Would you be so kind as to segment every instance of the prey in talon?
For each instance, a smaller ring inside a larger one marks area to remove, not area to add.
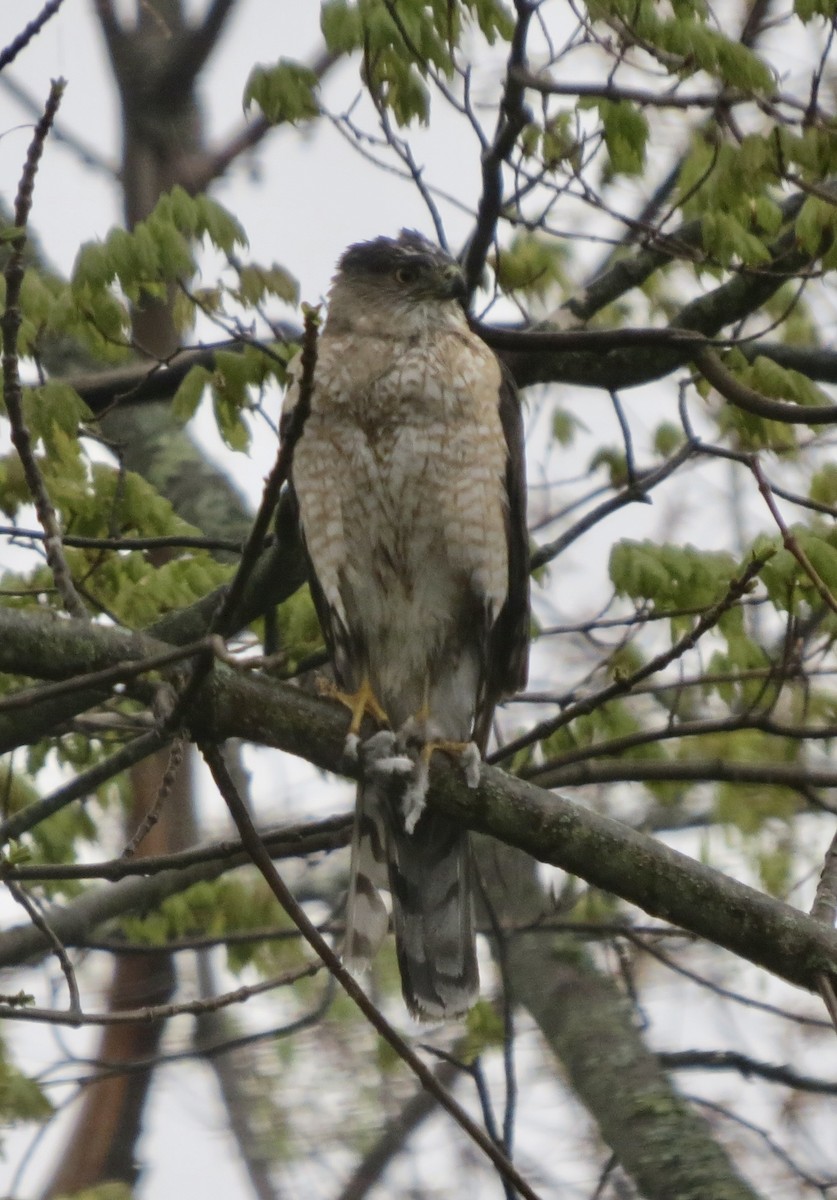
[[[528,651],[529,597],[522,426],[519,402],[512,380],[492,350],[470,328],[465,310],[466,282],[455,259],[414,231],[353,244],[342,255],[329,293],[327,319],[320,335],[308,417],[294,451],[291,475],[314,600],[332,658],[340,697],[350,710],[349,742],[358,752],[362,770],[357,799],[344,959],[357,970],[368,964],[389,924],[378,888],[389,889],[403,994],[411,1013],[426,1020],[462,1015],[479,995],[467,831],[427,803],[429,764],[434,752],[450,753],[462,763],[468,784],[476,785],[495,706],[526,683]],[[301,366],[291,363],[286,415],[298,400]],[[358,744],[366,714],[382,728]]]

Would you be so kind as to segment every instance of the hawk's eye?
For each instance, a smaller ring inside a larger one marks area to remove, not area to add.
[[[395,277],[398,282],[406,284],[416,281],[420,274],[420,268],[418,264],[408,264],[398,268],[395,273]]]

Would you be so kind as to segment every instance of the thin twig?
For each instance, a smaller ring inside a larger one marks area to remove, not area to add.
[[[517,19],[512,37],[504,91],[492,144],[482,155],[482,192],[479,200],[476,224],[464,258],[463,267],[469,292],[473,292],[479,285],[489,248],[494,240],[503,202],[503,168],[529,118],[524,102],[525,92],[523,85],[515,78],[514,71],[525,66],[527,35],[532,16],[538,6],[530,0],[515,0]]]
[[[35,178],[45,142],[63,94],[66,82],[59,80],[53,82],[43,115],[36,126],[18,188],[14,216],[17,232],[11,240],[11,252],[5,269],[6,293],[5,309],[0,324],[3,342],[3,393],[11,428],[11,438],[20,459],[27,485],[33,500],[39,521],[44,530],[46,558],[65,608],[72,615],[86,619],[87,612],[75,588],[63,550],[58,519],[33,452],[31,437],[23,416],[18,350],[18,337],[22,322],[20,299],[25,270],[23,259],[27,224],[32,202]]]
[[[575,541],[604,518],[631,503],[647,501],[648,492],[668,478],[691,457],[698,452],[699,446],[697,442],[688,441],[673,455],[659,466],[639,473],[635,480],[616,494],[595,507],[558,538],[534,550],[530,558],[530,569],[535,570],[543,566],[562,553]]]
[[[837,614],[837,601],[796,538],[786,524],[775,502],[771,488],[762,471],[758,460],[755,456],[751,459],[750,466],[761,493],[782,535],[783,545],[797,561],[811,581],[823,602],[833,613]]]
[[[87,549],[122,551],[130,550],[183,549],[192,549],[227,552],[237,554],[242,550],[241,540],[225,539],[199,536],[173,535],[154,537],[89,537],[66,534],[62,538],[65,546]],[[43,531],[0,524],[0,535],[22,540],[43,541],[45,537]]]
[[[74,972],[65,948],[43,915],[22,887],[7,878],[5,884],[11,896],[26,912],[32,922],[48,942],[59,963],[67,984],[69,995],[69,1011],[61,1014],[65,1022],[76,1024],[82,1016],[79,991]],[[31,1009],[22,1010],[28,1013]]]
[[[146,836],[157,823],[165,803],[170,795],[178,772],[182,764],[185,747],[185,743],[182,737],[176,737],[172,742],[166,767],[153,803],[148,809],[134,834],[124,849],[121,856],[125,860],[133,857]]]
[[[837,1095],[837,1082],[801,1075],[789,1066],[762,1062],[737,1051],[690,1050],[675,1052],[661,1052],[657,1054],[658,1061],[668,1070],[696,1069],[703,1070],[735,1070],[746,1078],[753,1076],[798,1090],[818,1094]]]
[[[117,164],[109,161],[91,144],[78,135],[67,125],[59,123],[54,124],[51,135],[54,142],[64,146],[74,154],[84,166],[105,174],[111,184],[121,176]],[[40,101],[18,80],[12,78],[6,71],[0,77],[0,86],[28,113],[37,119],[42,111]]]
[[[313,975],[322,968],[320,963],[313,962],[277,976],[206,999],[159,1005],[150,1005],[140,1008],[93,1014],[72,1010],[68,1012],[25,1005],[0,1004],[0,1019],[15,1019],[50,1025],[105,1026],[155,1022],[183,1014],[197,1015],[240,1004],[254,996],[277,988],[291,985],[299,980]]]
[[[526,1200],[538,1200],[537,1195],[499,1148],[438,1081],[435,1075],[394,1029],[364,992],[327,941],[307,916],[278,873],[239,795],[219,749],[212,744],[201,744],[201,749],[247,850],[282,907],[323,963],[373,1027],[410,1069],[425,1089],[431,1093],[490,1160],[504,1179],[510,1180]]]
[[[794,1024],[816,1028],[829,1028],[829,1023],[819,1018],[791,1012],[771,1003],[757,999],[736,991],[707,978],[672,958],[651,941],[636,935],[635,931],[626,928],[623,934],[625,938],[673,972],[720,997],[734,1002],[744,1007],[767,1013]]]
[[[714,92],[679,94],[673,91],[657,93],[633,87],[615,84],[609,81],[603,84],[563,82],[516,67],[512,72],[517,81],[527,88],[545,95],[558,95],[599,98],[614,102],[629,101],[643,107],[672,108],[676,109],[715,108],[722,104],[726,106],[754,103],[754,95],[741,91],[726,90],[720,93]],[[784,104],[796,108],[803,108],[797,98],[778,94],[771,96],[759,96],[758,100],[775,104]]]
[[[38,15],[30,22],[26,26],[0,54],[0,71],[10,64],[18,55],[42,29],[61,7],[63,0],[48,0]]]
[[[667,650],[656,656],[634,673],[618,679],[595,694],[570,705],[558,716],[539,724],[526,734],[508,743],[487,759],[491,763],[504,760],[521,750],[549,736],[578,717],[586,715],[618,696],[628,693],[635,684],[662,670],[695,646],[699,639],[714,626],[726,612],[746,594],[765,562],[764,558],[754,558],[740,575],[731,580],[723,597],[703,614],[692,629]]]
[[[784,423],[812,425],[837,423],[837,405],[801,405],[772,399],[739,380],[723,363],[719,356],[707,345],[697,345],[692,357],[704,377],[728,402],[741,409],[762,418]]]
[[[387,1122],[376,1141],[364,1155],[339,1194],[337,1200],[365,1200],[391,1160],[399,1153],[420,1124],[435,1112],[436,1099],[420,1088]],[[442,1087],[449,1088],[459,1071],[459,1064],[442,1062],[437,1069],[436,1074]]]
[[[102,879],[111,882],[134,876],[147,878],[164,873],[176,873],[201,864],[226,863],[229,870],[248,861],[243,845],[239,839],[226,839],[197,845],[187,850],[147,856],[138,861],[122,857],[90,863],[0,865],[0,878],[18,881],[54,882],[62,880]],[[350,841],[352,819],[348,814],[300,825],[272,827],[259,834],[273,858],[302,857],[315,854],[324,854],[345,847]],[[198,948],[200,939],[194,939],[194,948]]]
[[[504,929],[491,898],[481,872],[477,869],[475,873],[482,903],[485,909],[490,931],[496,948],[495,954],[502,985],[503,1039],[503,1060],[505,1084],[505,1106],[503,1123],[502,1146],[511,1159],[513,1145],[518,1093],[514,1048],[515,1042],[514,1015],[514,993],[508,959],[508,939],[510,931]]]
[[[166,738],[160,731],[154,730],[141,736],[120,749],[115,754],[75,777],[72,781],[52,794],[34,802],[0,822],[0,845],[19,836],[62,809],[74,800],[92,793],[105,782],[157,751],[165,744]]]
[[[310,410],[317,356],[317,342],[319,326],[319,309],[307,306],[304,316],[304,328],[301,353],[301,373],[298,399],[290,420],[285,430],[274,466],[265,483],[261,504],[243,549],[238,569],[209,633],[229,634],[229,621],[239,602],[247,580],[262,550],[272,515],[277,503],[282,486],[289,477],[295,446],[301,435]]]
[[[698,1096],[684,1097],[694,1104],[719,1114],[740,1127],[756,1135],[774,1156],[810,1187],[817,1188],[823,1195],[825,1190],[833,1187],[837,1181],[818,1179],[804,1170],[765,1129],[743,1117],[725,1106]]]

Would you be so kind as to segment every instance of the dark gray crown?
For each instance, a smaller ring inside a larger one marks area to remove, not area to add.
[[[382,237],[351,245],[343,254],[338,265],[340,271],[349,274],[388,275],[402,266],[412,262],[428,268],[449,266],[455,262],[445,251],[430,242],[415,230],[402,229],[397,239]]]

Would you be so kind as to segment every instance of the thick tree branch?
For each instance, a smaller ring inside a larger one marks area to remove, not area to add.
[[[514,988],[514,1000],[527,1008],[622,1167],[633,1178],[645,1200],[663,1200],[711,1197],[715,1200],[754,1200],[755,1192],[744,1182],[702,1118],[679,1093],[644,1040],[631,1006],[612,979],[597,969],[587,951],[574,939],[558,933],[546,938],[532,930],[504,939],[503,953]],[[484,887],[492,908],[505,921],[537,920],[550,907],[532,858],[479,838],[478,859]],[[493,948],[497,958],[500,948],[495,940]]]
[[[469,790],[457,769],[437,755],[432,763],[432,803],[454,818],[579,876],[658,917],[673,922],[802,987],[815,991],[818,971],[837,972],[837,933],[795,910],[620,824],[497,770],[484,766],[479,789]],[[249,678],[218,664],[197,694],[191,716],[192,732],[204,742],[237,737],[302,756],[322,769],[353,775],[357,767],[344,761],[345,718],[341,706],[310,697],[292,686]],[[163,651],[156,640],[41,613],[0,611],[0,670],[41,675],[45,678],[65,677],[77,671]],[[615,767],[614,777],[634,778],[636,763],[597,764],[597,768]],[[754,769],[751,764],[728,764],[730,775],[741,779]],[[694,778],[713,778],[704,763]],[[640,764],[640,777],[658,764]],[[814,784],[824,772],[811,770]],[[829,772],[829,780],[837,783],[837,772]],[[567,773],[585,773],[575,765]]]

